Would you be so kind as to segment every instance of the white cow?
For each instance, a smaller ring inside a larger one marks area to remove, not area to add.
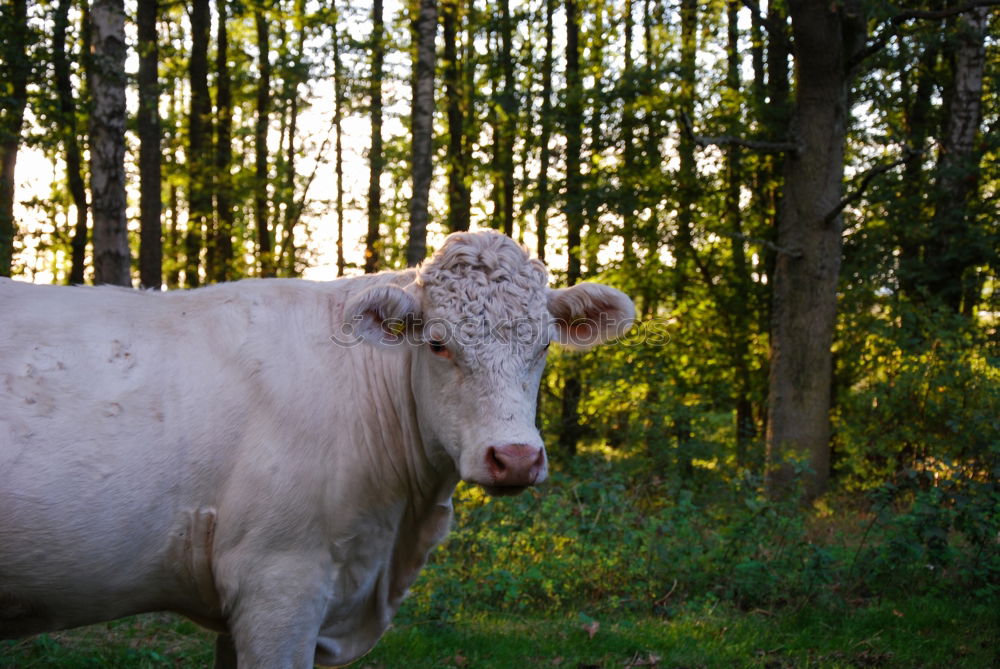
[[[71,627],[147,611],[171,609],[221,633],[216,665],[270,668],[346,664],[367,652],[382,634],[429,553],[448,531],[453,489],[460,479],[479,484],[493,495],[516,493],[546,478],[546,455],[534,422],[536,396],[550,338],[580,349],[620,335],[629,327],[635,308],[622,292],[595,283],[550,291],[544,266],[502,234],[486,232],[452,234],[438,253],[420,268],[321,283],[293,280],[253,280],[158,295],[116,288],[53,287],[0,282],[0,639]]]

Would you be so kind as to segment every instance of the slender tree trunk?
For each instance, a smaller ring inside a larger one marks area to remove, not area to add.
[[[634,248],[636,221],[635,172],[635,84],[636,80],[633,53],[634,29],[633,0],[625,0],[623,21],[624,41],[624,66],[623,77],[626,83],[623,96],[622,123],[622,164],[621,169],[623,177],[622,228],[623,258],[627,266],[635,261],[635,252]]]
[[[4,34],[2,47],[3,61],[0,65],[0,71],[7,80],[2,83],[7,89],[8,98],[0,109],[0,276],[10,276],[13,256],[13,245],[16,232],[16,224],[13,214],[16,164],[27,100],[27,81],[30,75],[31,65],[26,51],[27,21],[27,9],[25,0],[12,0],[3,4],[2,16]]]
[[[694,252],[692,234],[694,211],[698,197],[696,168],[693,139],[686,133],[682,133],[678,141],[678,198],[677,231],[673,251],[676,260],[675,283],[675,293],[678,300],[682,298],[691,273],[690,268]],[[694,118],[696,94],[696,65],[698,18],[696,0],[681,0],[680,8],[681,20],[680,99],[681,110],[690,120]]]
[[[981,107],[986,59],[985,43],[988,8],[981,7],[960,15],[957,21],[958,44],[952,67],[952,81],[938,161],[934,216],[931,224],[932,236],[925,250],[925,284],[930,295],[955,314],[962,312],[963,293],[969,292],[969,300],[976,300],[971,291],[964,290],[970,268],[987,260],[976,251],[976,246],[969,243],[965,229],[968,224],[970,205],[978,188],[981,149],[975,147],[982,116]]]
[[[137,127],[140,144],[139,153],[140,197],[140,240],[139,257],[140,287],[160,289],[162,282],[162,261],[163,253],[161,217],[162,213],[160,132],[157,28],[158,0],[145,0],[137,4],[137,18],[139,65],[138,79],[139,99],[137,115]]]
[[[538,185],[538,209],[536,225],[537,245],[537,256],[544,263],[546,255],[548,214],[551,206],[551,195],[549,181],[549,172],[551,156],[551,149],[550,145],[552,129],[553,113],[552,92],[553,94],[554,24],[555,0],[545,0],[545,48],[542,67],[541,135],[539,140],[540,150]]]
[[[385,53],[383,7],[383,0],[374,0],[372,12],[372,67],[369,94],[370,98],[371,144],[369,154],[370,176],[368,196],[368,228],[365,253],[365,273],[372,273],[378,271],[380,265],[379,256],[379,227],[381,215],[381,180],[384,164],[382,129],[383,119],[382,83]]]
[[[254,208],[260,268],[260,276],[267,277],[274,276],[273,257],[273,248],[270,225],[267,187],[268,183],[268,155],[267,136],[271,103],[270,97],[271,75],[269,23],[262,8],[258,6],[254,10],[258,55],[258,77],[254,142],[255,152]]]
[[[580,71],[579,26],[578,8],[576,0],[565,0],[566,28],[566,78],[567,86],[565,110],[566,159],[566,210],[568,255],[567,284],[572,285],[579,281],[581,274],[581,234],[583,222],[581,162],[582,158],[582,80]],[[578,407],[582,392],[582,386],[576,369],[568,369],[563,389],[561,417],[560,446],[568,455],[576,455],[580,435]]]
[[[461,83],[461,64],[458,57],[457,41],[459,18],[459,9],[458,0],[443,0],[442,9],[444,44],[444,61],[443,72],[449,136],[447,158],[448,190],[448,228],[451,232],[468,230],[470,221],[470,211],[465,207],[469,197],[467,163],[465,159],[465,125],[464,95]]]
[[[231,172],[232,158],[232,117],[233,109],[230,71],[228,61],[228,6],[229,0],[216,0],[217,16],[216,51],[216,90],[215,197],[216,222],[213,228],[213,272],[210,280],[221,282],[234,279],[234,262],[233,231],[235,216],[233,205],[233,184]]]
[[[863,17],[858,6],[833,5],[815,0],[793,0],[789,2],[795,46],[796,86],[792,125],[799,148],[785,159],[784,192],[778,219],[778,246],[785,251],[777,255],[773,284],[773,302],[767,446],[767,483],[772,496],[786,494],[795,472],[789,460],[805,461],[812,471],[805,476],[806,496],[813,499],[825,491],[829,476],[832,351],[842,240],[842,218],[829,216],[841,198],[848,113],[848,88],[850,81],[846,66],[864,39]]]
[[[337,277],[344,276],[346,265],[344,251],[344,217],[343,148],[342,139],[343,129],[342,125],[344,104],[344,79],[343,66],[340,49],[339,10],[335,13],[332,40],[334,67],[333,77],[334,97],[334,125],[336,134],[335,147],[335,163],[336,195],[335,210],[337,222]]]
[[[414,30],[417,40],[416,60],[413,75],[412,128],[412,169],[413,191],[410,209],[410,221],[409,242],[407,250],[407,265],[413,268],[426,257],[426,237],[429,212],[429,194],[432,174],[435,48],[437,20],[437,0],[417,0],[418,14],[415,21]]]
[[[276,268],[283,270],[285,276],[296,276],[296,258],[294,240],[294,228],[297,223],[301,209],[296,200],[296,151],[295,140],[297,136],[300,106],[299,89],[301,75],[294,71],[286,77],[287,92],[285,96],[289,105],[284,170],[284,212],[282,216],[282,235]],[[296,0],[294,11],[293,50],[291,54],[292,62],[301,64],[305,62],[304,50],[305,32],[305,0]],[[303,192],[303,200],[307,193]]]
[[[500,98],[501,117],[499,121],[501,128],[499,139],[499,149],[501,177],[501,228],[506,235],[514,237],[514,159],[513,150],[517,121],[517,102],[514,75],[514,58],[512,42],[512,35],[514,28],[511,16],[509,0],[501,0],[500,5],[501,22],[500,31],[501,48],[500,53],[503,75],[503,86]]]
[[[173,259],[166,274],[167,289],[177,289],[181,287],[179,258],[180,254],[181,237],[179,220],[179,199],[177,184],[171,183],[168,187],[168,224],[166,237],[167,247],[170,253],[169,257]]]
[[[892,203],[893,214],[890,218],[899,241],[899,264],[897,272],[901,293],[911,300],[922,301],[922,281],[926,278],[921,253],[921,238],[927,231],[925,209],[928,193],[931,189],[924,169],[925,155],[920,152],[924,149],[931,131],[932,103],[932,93],[935,83],[935,69],[941,45],[939,40],[935,39],[924,47],[914,69],[916,82],[911,86],[907,76],[901,83],[903,102],[903,112],[910,146],[917,150],[906,158],[903,169],[903,178],[900,186],[902,195]]]
[[[90,123],[90,169],[93,215],[93,238],[95,283],[131,286],[131,259],[127,231],[124,157],[125,153],[126,103],[125,96],[126,79],[125,72],[125,14],[122,0],[96,0],[92,6],[90,17],[93,52],[89,62],[92,68],[90,77],[93,100]]]
[[[579,20],[576,0],[565,0],[566,26],[566,75],[567,87],[565,109],[566,162],[565,210],[567,225],[568,258],[567,281],[570,286],[578,281],[581,275],[581,233],[583,225],[582,186],[581,164],[582,160],[582,141],[583,97],[582,82],[579,63],[580,56],[579,41]]]
[[[88,207],[86,189],[82,169],[82,160],[78,137],[77,110],[72,87],[69,63],[66,52],[66,33],[68,26],[71,0],[59,0],[55,13],[53,29],[53,64],[59,103],[59,123],[65,155],[68,186],[76,212],[76,218],[71,245],[71,266],[68,283],[72,285],[84,283],[85,254],[88,237]]]
[[[188,169],[189,212],[185,241],[185,285],[190,288],[200,285],[201,254],[203,236],[211,238],[212,193],[211,184],[211,102],[208,84],[208,47],[210,27],[210,15],[209,0],[193,0],[191,7],[192,50],[189,65],[191,94],[189,120]],[[213,249],[208,249],[208,258],[213,256]]]
[[[739,465],[747,466],[751,440],[756,436],[751,398],[750,341],[752,329],[750,321],[750,278],[744,240],[740,202],[741,189],[744,182],[740,147],[730,146],[725,151],[726,192],[725,197],[725,215],[727,226],[732,232],[731,243],[732,263],[730,304],[727,308],[733,345],[732,361],[735,383],[736,460]],[[739,100],[741,89],[738,13],[741,6],[740,0],[727,0],[727,69],[726,84],[734,100]],[[739,105],[735,103],[729,111],[729,134],[737,137],[741,134]]]

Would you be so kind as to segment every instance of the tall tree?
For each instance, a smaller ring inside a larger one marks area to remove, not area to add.
[[[976,145],[982,116],[981,105],[986,58],[985,44],[988,8],[979,7],[957,17],[957,46],[951,66],[951,81],[937,167],[934,214],[931,223],[932,234],[924,254],[924,274],[928,294],[955,313],[962,310],[964,297],[966,314],[971,315],[979,299],[980,285],[971,268],[985,261],[985,254],[968,233],[972,200],[978,186],[979,163],[982,151]]]
[[[126,81],[125,66],[126,47],[125,38],[125,13],[123,0],[95,0],[90,11],[90,27],[93,53],[88,61],[90,68],[89,77],[93,100],[90,121],[90,173],[93,219],[93,246],[95,283],[131,286],[131,258],[127,232],[125,176]]]
[[[500,46],[499,55],[503,81],[499,99],[498,145],[500,178],[499,182],[501,229],[509,236],[514,236],[514,145],[517,123],[517,99],[515,89],[513,39],[514,24],[512,19],[509,0],[500,0]]]
[[[343,62],[341,52],[341,41],[339,24],[340,20],[340,13],[335,7],[332,34],[334,104],[334,128],[336,133],[335,150],[336,199],[335,208],[337,224],[337,277],[344,276],[346,264],[344,252],[344,166],[342,137],[343,129],[343,115],[345,103]]]
[[[848,114],[849,65],[865,42],[865,19],[858,1],[831,4],[820,0],[790,0],[788,4],[794,38],[795,88],[791,127],[795,129],[797,148],[786,156],[783,194],[778,215],[778,253],[774,272],[767,447],[769,489],[774,495],[784,494],[795,473],[790,460],[804,460],[812,470],[806,478],[806,496],[814,497],[824,493],[829,478],[832,353],[842,241],[842,219],[837,205],[841,199]]]
[[[191,93],[188,123],[188,189],[189,211],[185,242],[185,282],[187,287],[196,287],[200,284],[201,256],[203,235],[210,232],[212,211],[211,150],[211,101],[208,82],[208,48],[210,29],[210,11],[209,0],[193,0],[190,13],[191,25],[191,54],[189,62],[189,72]]]
[[[573,285],[581,279],[581,234],[583,225],[582,178],[581,168],[582,156],[583,87],[580,69],[579,25],[578,6],[576,0],[565,0],[566,38],[566,79],[564,127],[566,142],[565,210],[567,230],[567,285]],[[582,385],[577,371],[570,369],[564,382],[561,410],[560,446],[568,454],[575,455],[580,435],[579,413],[578,409],[582,391]]]
[[[553,119],[552,96],[553,89],[554,29],[555,0],[545,0],[545,42],[542,67],[542,95],[540,115],[541,124],[538,187],[538,207],[536,218],[537,256],[544,262],[546,256],[548,215],[551,204],[551,196],[549,182],[549,169],[551,157],[551,149],[550,145]]]
[[[66,37],[69,24],[69,12],[72,0],[59,0],[54,17],[52,54],[55,82],[59,103],[58,120],[66,163],[67,182],[76,213],[76,217],[71,245],[71,266],[68,283],[75,285],[84,283],[85,256],[88,239],[88,205],[82,165],[82,159],[78,135],[77,106],[73,91]]]
[[[379,227],[381,216],[381,181],[384,165],[382,128],[383,122],[383,104],[382,93],[385,46],[383,7],[383,0],[374,0],[372,11],[371,55],[372,59],[369,87],[371,130],[371,144],[369,152],[370,178],[369,182],[367,215],[368,225],[366,240],[364,271],[367,273],[377,272],[379,268]]]
[[[161,159],[158,67],[159,63],[157,33],[158,0],[150,0],[137,3],[137,32],[139,53],[137,129],[139,140],[140,222],[139,270],[141,287],[159,289],[162,284],[162,231]]]
[[[675,290],[678,300],[682,297],[692,265],[694,252],[693,237],[694,214],[698,198],[694,143],[688,133],[682,133],[678,141],[678,199],[677,230],[672,250],[676,261]],[[679,80],[681,113],[689,119],[694,117],[696,98],[696,68],[698,21],[698,0],[681,0],[680,7],[681,35],[680,73]]]
[[[31,66],[26,49],[28,32],[26,0],[12,0],[3,4],[0,29],[3,39],[3,62],[0,66],[0,92],[6,100],[0,111],[0,276],[10,276],[16,227],[13,213],[16,163],[20,144],[27,97],[27,83],[31,70]]]
[[[636,76],[633,53],[634,31],[634,13],[633,0],[625,0],[623,22],[624,64],[623,75],[624,87],[622,95],[623,100],[622,111],[622,190],[621,199],[623,258],[626,263],[634,262],[635,251],[634,247],[636,226],[636,199],[634,191],[636,184],[636,159],[635,152],[636,116],[635,112]]]
[[[261,3],[257,3],[253,9],[256,32],[256,41],[258,61],[258,73],[254,135],[255,166],[254,187],[254,212],[257,235],[258,252],[261,276],[269,277],[274,275],[272,234],[270,228],[268,198],[268,133],[271,103],[270,92],[271,85],[270,34],[269,20]]]
[[[426,256],[426,237],[429,212],[429,196],[432,174],[432,146],[434,98],[435,44],[437,20],[437,0],[417,0],[417,13],[414,24],[417,46],[412,83],[412,111],[411,126],[412,148],[412,173],[413,189],[410,210],[410,226],[407,253],[407,264],[412,267],[420,263]]]
[[[729,317],[732,345],[732,365],[735,378],[734,392],[735,398],[736,455],[738,464],[747,465],[751,440],[757,435],[753,413],[750,342],[752,335],[750,295],[751,291],[751,280],[745,245],[740,198],[744,181],[741,148],[735,144],[725,148],[725,173],[726,185],[724,211],[725,222],[730,234],[732,266],[728,304],[722,305]],[[741,91],[739,25],[740,0],[727,0],[726,85],[734,100],[739,100]],[[734,136],[741,134],[740,111],[742,106],[734,102],[727,111],[728,132]]]
[[[212,281],[220,282],[235,278],[233,264],[233,229],[235,221],[233,186],[231,168],[233,160],[232,131],[233,103],[229,62],[228,10],[229,0],[216,0],[217,16],[216,45],[216,101],[214,178],[215,182],[215,220],[209,245],[212,271],[209,277]]]
[[[469,165],[465,159],[467,138],[461,66],[458,53],[459,0],[442,0],[441,8],[443,27],[443,76],[448,132],[447,158],[446,165],[448,181],[448,228],[451,232],[469,230],[470,206],[468,181],[469,175]]]

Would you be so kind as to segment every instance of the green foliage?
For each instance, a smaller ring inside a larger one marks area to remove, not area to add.
[[[853,488],[873,487],[911,468],[947,477],[960,476],[971,481],[996,479],[1000,462],[1000,363],[978,339],[982,336],[950,318],[905,308],[900,316],[867,319],[866,330],[845,336],[848,347],[842,361],[843,376],[857,380],[840,393],[835,423],[838,436],[839,466],[846,486]]]
[[[1000,529],[1000,490],[996,483],[943,483],[921,489],[915,474],[912,487],[883,487],[871,498],[871,506],[804,509],[793,501],[774,502],[762,495],[759,482],[748,476],[728,487],[694,493],[650,477],[631,460],[590,456],[578,459],[572,472],[556,472],[543,491],[507,500],[490,500],[475,488],[462,487],[458,493],[456,526],[442,549],[436,552],[401,615],[403,623],[425,620],[445,621],[479,612],[561,615],[583,610],[592,615],[671,615],[697,603],[725,602],[743,610],[842,602],[844,597],[902,596],[925,592],[940,594],[957,587],[984,602],[998,602],[1000,551],[995,539]]]

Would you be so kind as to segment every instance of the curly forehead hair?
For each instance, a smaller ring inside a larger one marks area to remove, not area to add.
[[[427,305],[456,320],[473,319],[496,323],[510,318],[535,316],[546,313],[547,271],[540,261],[530,258],[526,250],[507,236],[494,231],[481,231],[449,234],[442,248],[419,268],[416,281],[423,289]]]

